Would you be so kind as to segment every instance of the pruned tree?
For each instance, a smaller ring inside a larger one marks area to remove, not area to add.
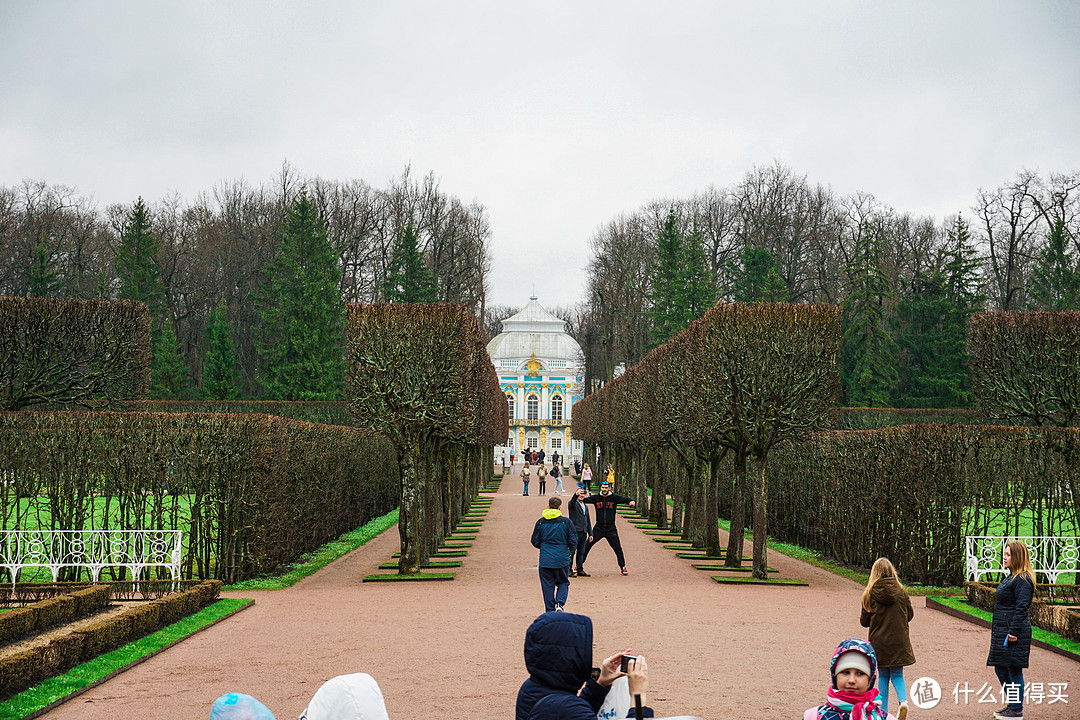
[[[973,387],[980,407],[992,417],[1008,424],[1067,427],[1080,425],[1080,311],[996,311],[976,314],[970,320],[968,332],[968,353],[970,357]]]
[[[0,298],[0,410],[20,410],[37,406],[99,408],[121,408],[130,403],[146,399],[150,381],[150,320],[146,305],[135,301],[108,301],[41,298]]]

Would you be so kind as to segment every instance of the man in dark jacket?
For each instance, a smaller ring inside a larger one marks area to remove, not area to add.
[[[577,534],[576,557],[576,563],[570,577],[590,577],[584,570],[585,549],[588,541],[592,539],[592,528],[588,506],[582,502],[586,496],[584,487],[579,487],[568,503],[568,516]]]
[[[616,507],[620,504],[627,504],[631,507],[635,507],[635,501],[628,497],[612,493],[610,483],[605,479],[600,486],[600,493],[585,498],[582,502],[592,504],[596,507],[596,516],[591,539],[588,543],[585,550],[585,560],[595,544],[602,539],[607,539],[615,554],[623,576],[628,574],[621,544],[615,523]]]
[[[568,518],[564,517],[560,512],[561,498],[554,496],[549,499],[549,507],[535,524],[531,539],[532,545],[540,550],[539,561],[539,577],[544,599],[545,611],[562,611],[567,598],[569,586],[569,573],[574,550],[577,545],[577,534]]]
[[[524,648],[525,663],[530,675],[521,686],[516,701],[515,720],[595,720],[613,681],[623,675],[620,669],[623,653],[617,653],[601,662],[599,678],[591,678],[593,637],[591,620],[586,616],[567,613],[546,613],[536,619],[527,630]],[[631,662],[627,674],[631,695],[640,694],[643,706],[647,704],[648,676],[643,657]],[[643,717],[653,717],[653,710],[644,706]],[[632,708],[627,717],[634,717]]]

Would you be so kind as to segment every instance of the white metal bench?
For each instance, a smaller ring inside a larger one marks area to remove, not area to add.
[[[180,579],[182,530],[82,530],[66,531],[32,530],[25,531],[3,530],[0,534],[0,567],[8,570],[14,585],[22,568],[47,568],[56,582],[63,568],[87,568],[94,583],[99,581],[102,570],[108,567],[127,568],[132,580],[140,580],[144,570],[148,568],[166,568],[174,582]]]
[[[1049,583],[1056,583],[1059,575],[1076,572],[1080,567],[1080,537],[1031,536],[1025,537],[985,536],[966,536],[966,576],[969,581],[979,582],[984,575],[1005,573],[1006,569],[1002,563],[1002,555],[1005,545],[1012,540],[1020,540],[1028,547],[1035,572],[1044,576]]]

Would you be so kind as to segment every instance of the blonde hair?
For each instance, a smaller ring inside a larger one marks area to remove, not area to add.
[[[1036,585],[1036,580],[1032,562],[1031,563],[1030,553],[1025,543],[1019,540],[1014,540],[1008,543],[1008,547],[1010,550],[1010,557],[1009,570],[1013,576],[1022,576],[1027,578],[1032,583],[1033,589]]]
[[[903,590],[903,586],[899,579],[897,570],[890,560],[884,557],[880,557],[874,563],[871,569],[867,585],[862,594],[862,607],[868,612],[874,612],[871,603],[871,593],[877,582],[883,578],[893,578]]]

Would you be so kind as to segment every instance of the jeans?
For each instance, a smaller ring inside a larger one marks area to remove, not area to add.
[[[558,493],[563,492],[562,475],[556,477],[555,481],[554,492]]]
[[[1011,685],[1014,692],[1018,685],[1018,696],[1019,702],[1008,702],[1008,707],[1017,711],[1021,711],[1023,707],[1023,697],[1024,687],[1023,668],[1011,666],[994,666],[995,672],[1006,693],[1010,691],[1004,687],[1008,684]]]
[[[529,485],[529,480],[525,478],[524,483],[523,495],[528,495]]]
[[[578,540],[576,550],[576,567],[578,571],[583,571],[586,552],[586,548],[588,541],[588,534],[584,531],[578,531]]]
[[[568,565],[561,568],[539,568],[539,577],[545,604],[545,612],[555,611],[555,604],[565,605],[567,599],[569,586]]]
[[[878,690],[882,705],[883,710],[888,714],[889,698],[889,689],[890,681],[895,689],[898,702],[903,702],[907,700],[907,694],[906,683],[903,674],[903,666],[888,668],[883,667],[879,668]]]

